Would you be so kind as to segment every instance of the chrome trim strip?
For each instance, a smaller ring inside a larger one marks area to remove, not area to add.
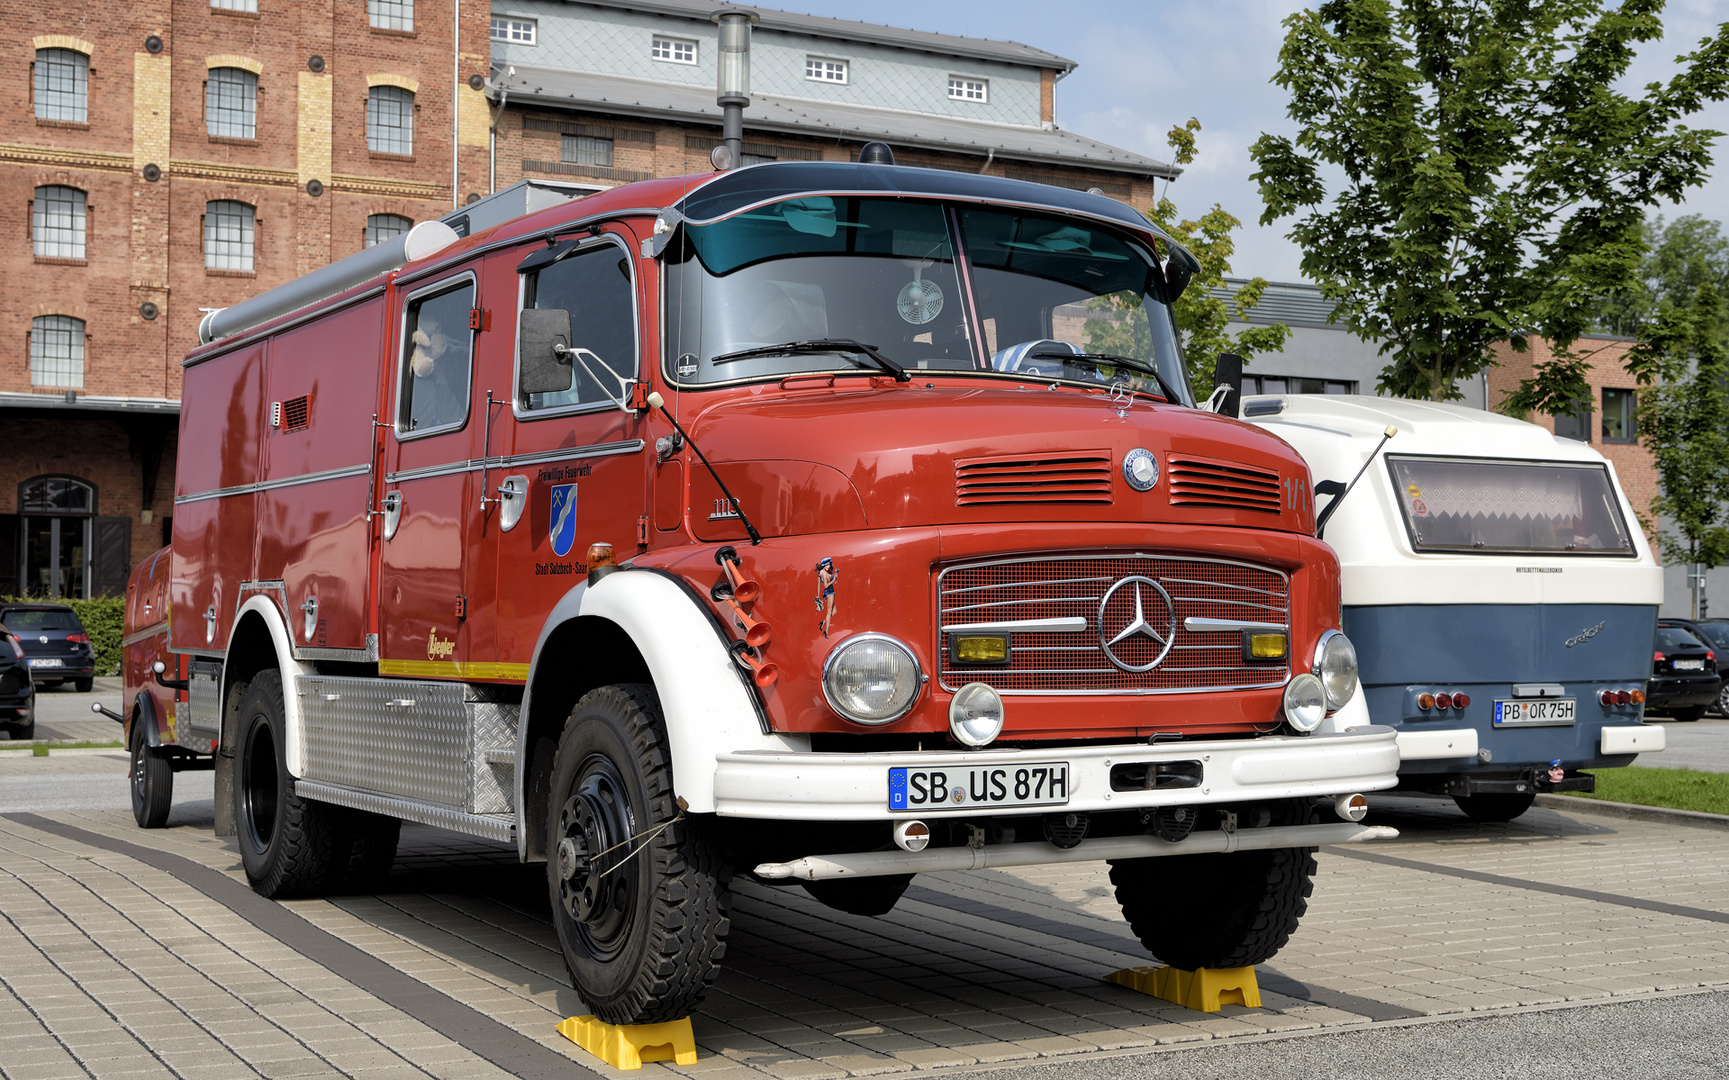
[[[251,494],[305,484],[370,474],[370,463],[351,466],[243,485],[178,496],[174,500],[175,505],[245,494]]]
[[[295,793],[306,798],[395,817],[507,843],[515,842],[515,815],[477,815],[375,794],[309,780],[294,780]]]
[[[1061,617],[1059,618],[1016,620],[948,626],[942,628],[943,632],[949,634],[998,632],[1011,633],[1085,633],[1088,620],[1084,617]]]
[[[647,445],[642,438],[567,449],[469,460],[442,465],[425,467],[386,474],[385,481],[389,484],[473,471],[485,468],[512,468],[567,460],[627,454],[641,451]]]
[[[122,648],[128,647],[140,641],[166,633],[169,623],[165,620],[156,622],[145,628],[137,631],[121,640],[120,644]]]
[[[1263,631],[1288,632],[1288,625],[1282,624],[1199,617],[1189,617],[1184,620],[1184,630],[1193,633],[1223,633],[1247,631]]]

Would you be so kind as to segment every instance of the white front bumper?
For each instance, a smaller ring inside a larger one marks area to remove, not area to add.
[[[998,808],[964,804],[891,813],[888,809],[888,770],[892,767],[934,768],[1003,767],[1058,761],[1069,763],[1070,800],[1062,810],[1088,811],[1243,802],[1303,796],[1327,796],[1387,789],[1396,785],[1400,754],[1394,729],[1372,725],[1338,733],[1154,744],[1128,743],[1019,750],[940,751],[851,754],[846,753],[750,751],[718,754],[714,788],[719,815],[776,819],[865,820],[948,814],[1043,814],[1057,807]],[[1201,761],[1201,786],[1153,790],[1111,791],[1110,773],[1114,764]]]

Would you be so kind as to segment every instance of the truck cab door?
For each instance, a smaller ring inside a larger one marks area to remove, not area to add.
[[[568,390],[524,393],[524,335],[518,332],[516,372],[512,385],[511,444],[505,469],[493,471],[493,485],[506,484],[524,500],[498,541],[497,594],[498,658],[502,668],[524,678],[546,616],[558,599],[585,579],[587,550],[594,542],[610,542],[621,562],[638,552],[647,499],[647,413],[622,409],[640,375],[638,287],[629,233],[607,233],[526,250],[518,269],[520,309],[568,311],[570,376]]]
[[[381,511],[379,591],[379,672],[385,674],[461,679],[474,649],[466,608],[472,563],[467,550],[476,517],[479,456],[485,409],[473,406],[480,285],[478,275],[470,269],[446,274],[426,283],[416,283],[403,297],[395,351],[393,422],[385,437]]]

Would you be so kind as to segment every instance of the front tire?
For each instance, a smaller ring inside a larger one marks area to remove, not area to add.
[[[1110,861],[1110,876],[1125,918],[1148,951],[1168,965],[1184,970],[1233,968],[1261,964],[1282,949],[1304,914],[1317,867],[1314,847],[1198,854]],[[1291,799],[1270,805],[1273,826],[1310,824],[1318,820],[1314,804],[1309,800]]]
[[[166,755],[148,745],[143,728],[144,718],[134,715],[130,748],[130,789],[132,810],[138,826],[147,830],[164,827],[172,806],[173,772],[171,763]]]
[[[1460,809],[1474,821],[1489,823],[1502,823],[1509,822],[1525,813],[1534,803],[1535,793],[1489,793],[1466,796],[1454,795],[1454,800]]]
[[[88,693],[93,690],[94,678],[80,678],[73,680],[75,690],[80,693]]]
[[[657,1023],[687,1016],[700,1002],[716,974],[729,927],[729,870],[694,822],[683,819],[673,791],[671,762],[659,700],[649,684],[627,684],[597,688],[576,703],[559,741],[549,798],[547,873],[553,919],[575,988],[600,1021],[613,1024]]]
[[[240,708],[237,726],[239,735],[235,765],[234,808],[242,865],[255,892],[272,899],[315,895],[328,888],[339,854],[346,856],[349,849],[340,809],[294,795],[285,759],[284,700],[280,673],[272,669],[258,674],[247,687]]]

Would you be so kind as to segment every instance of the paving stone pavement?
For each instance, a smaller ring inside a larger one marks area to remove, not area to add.
[[[1119,916],[1102,863],[920,877],[894,913],[876,920],[829,911],[798,890],[737,881],[725,971],[694,1021],[701,1060],[693,1067],[649,1063],[637,1076],[821,1078],[1038,1063],[1160,1046],[1399,1023],[1401,1017],[1483,1015],[1545,1004],[1616,1000],[1729,983],[1729,832],[1534,811],[1508,825],[1476,825],[1437,799],[1378,798],[1370,820],[1402,829],[1399,841],[1323,851],[1309,912],[1293,941],[1260,972],[1264,1006],[1202,1015],[1102,981],[1112,969],[1150,962]],[[364,978],[345,977],[199,878],[94,842],[104,837],[172,855],[231,890],[244,882],[232,844],[213,838],[207,810],[179,807],[173,828],[144,833],[121,811],[60,812],[0,818],[0,1075],[12,1080],[57,1077],[485,1077],[511,1074],[482,1055],[473,1024],[439,1022],[441,1003],[459,1001],[571,1075],[618,1075],[554,1033],[556,1020],[585,1011],[568,983],[549,922],[542,867],[517,865],[512,850],[428,828],[409,826],[387,891],[269,906],[278,922],[286,912],[412,980],[426,1007],[394,1005]],[[0,784],[32,766],[8,760]]]

